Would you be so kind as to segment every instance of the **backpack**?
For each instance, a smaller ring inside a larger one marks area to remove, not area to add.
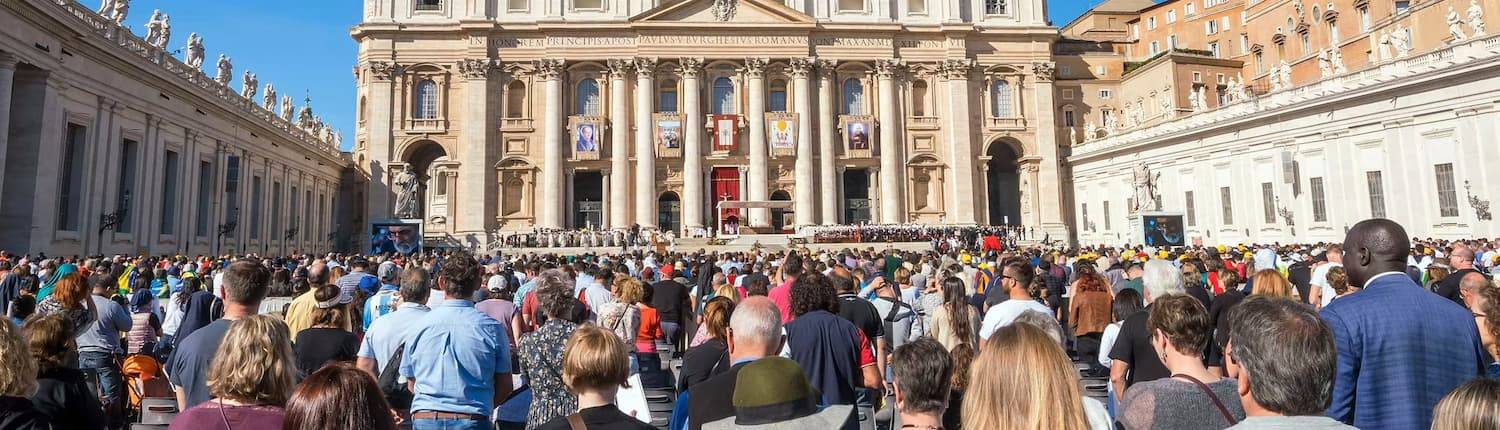
[[[378,378],[378,385],[381,391],[394,409],[403,410],[410,409],[414,394],[409,390],[404,382],[400,381],[399,368],[404,355],[405,344],[402,343],[382,369]]]

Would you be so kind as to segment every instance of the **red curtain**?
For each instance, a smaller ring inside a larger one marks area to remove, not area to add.
[[[712,184],[712,199],[715,212],[714,216],[717,224],[722,227],[723,217],[732,216],[739,218],[740,209],[727,209],[720,213],[718,209],[718,202],[725,201],[741,201],[740,190],[740,175],[738,167],[717,167],[712,170],[711,178]]]

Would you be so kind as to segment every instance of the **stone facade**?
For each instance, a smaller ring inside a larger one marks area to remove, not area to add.
[[[246,88],[233,89],[187,64],[201,64],[201,45],[190,49],[185,63],[164,50],[168,38],[155,18],[146,41],[120,25],[124,11],[103,16],[72,0],[38,0],[0,4],[0,182],[0,249],[52,255],[143,254],[283,253],[330,249],[341,216],[334,198],[349,162],[347,154],[339,152],[331,129],[316,120],[307,106],[299,123],[290,122],[290,99],[284,100],[285,112],[277,113],[275,99],[265,103]],[[246,74],[249,87],[256,87],[253,74]]]
[[[758,231],[843,223],[1017,224],[1041,228],[1060,238],[1068,235],[1055,107],[1053,44],[1058,32],[1045,21],[1042,1],[904,0],[899,2],[731,0],[656,1],[366,0],[365,20],[351,32],[360,45],[356,162],[369,177],[367,219],[392,218],[393,181],[410,169],[421,179],[421,214],[429,238],[446,238],[458,243],[485,243],[489,233],[540,228],[665,228],[692,235],[734,219]],[[717,211],[717,201],[792,201],[790,210]]]

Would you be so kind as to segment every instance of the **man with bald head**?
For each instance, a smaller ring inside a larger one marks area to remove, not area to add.
[[[1475,269],[1475,252],[1466,245],[1459,244],[1454,246],[1448,257],[1453,270],[1451,274],[1435,284],[1434,292],[1462,306],[1465,306],[1464,296],[1461,292],[1460,283],[1467,275],[1480,273]]]
[[[727,345],[731,368],[693,386],[688,391],[687,397],[692,401],[679,403],[688,405],[688,429],[699,430],[703,424],[734,416],[735,412],[732,402],[738,372],[744,366],[763,357],[777,356],[783,345],[782,323],[777,305],[767,297],[752,296],[745,299],[736,306],[731,316]]]
[[[1430,427],[1434,405],[1450,390],[1483,372],[1484,354],[1472,315],[1465,309],[1444,298],[1427,292],[1403,274],[1410,247],[1407,234],[1399,224],[1386,219],[1371,219],[1356,224],[1348,231],[1343,248],[1343,263],[1351,285],[1364,288],[1361,292],[1334,301],[1321,311],[1321,316],[1333,332],[1337,349],[1337,371],[1334,379],[1332,401],[1327,410],[1327,416],[1359,428],[1374,429],[1417,429]]]

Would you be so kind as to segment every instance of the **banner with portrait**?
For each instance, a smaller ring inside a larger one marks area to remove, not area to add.
[[[382,255],[395,254],[410,255],[422,253],[422,223],[417,220],[403,220],[401,221],[375,222],[371,224],[370,255]]]
[[[571,137],[574,159],[579,160],[596,160],[600,158],[604,130],[603,120],[597,117],[580,117],[573,117]]]
[[[774,112],[776,113],[768,113],[766,118],[767,138],[773,157],[794,156],[796,151],[797,127],[798,117],[796,113]]]
[[[713,152],[729,152],[733,151],[738,147],[739,125],[740,116],[733,114],[726,114],[722,115],[710,115],[710,126],[713,133]]]
[[[684,136],[683,132],[683,121],[679,114],[659,113],[654,115],[654,137],[656,150],[658,157],[681,157]]]
[[[846,116],[844,120],[843,134],[846,155],[850,157],[871,157],[874,153],[874,145],[873,140],[875,131],[873,118],[866,116]]]

